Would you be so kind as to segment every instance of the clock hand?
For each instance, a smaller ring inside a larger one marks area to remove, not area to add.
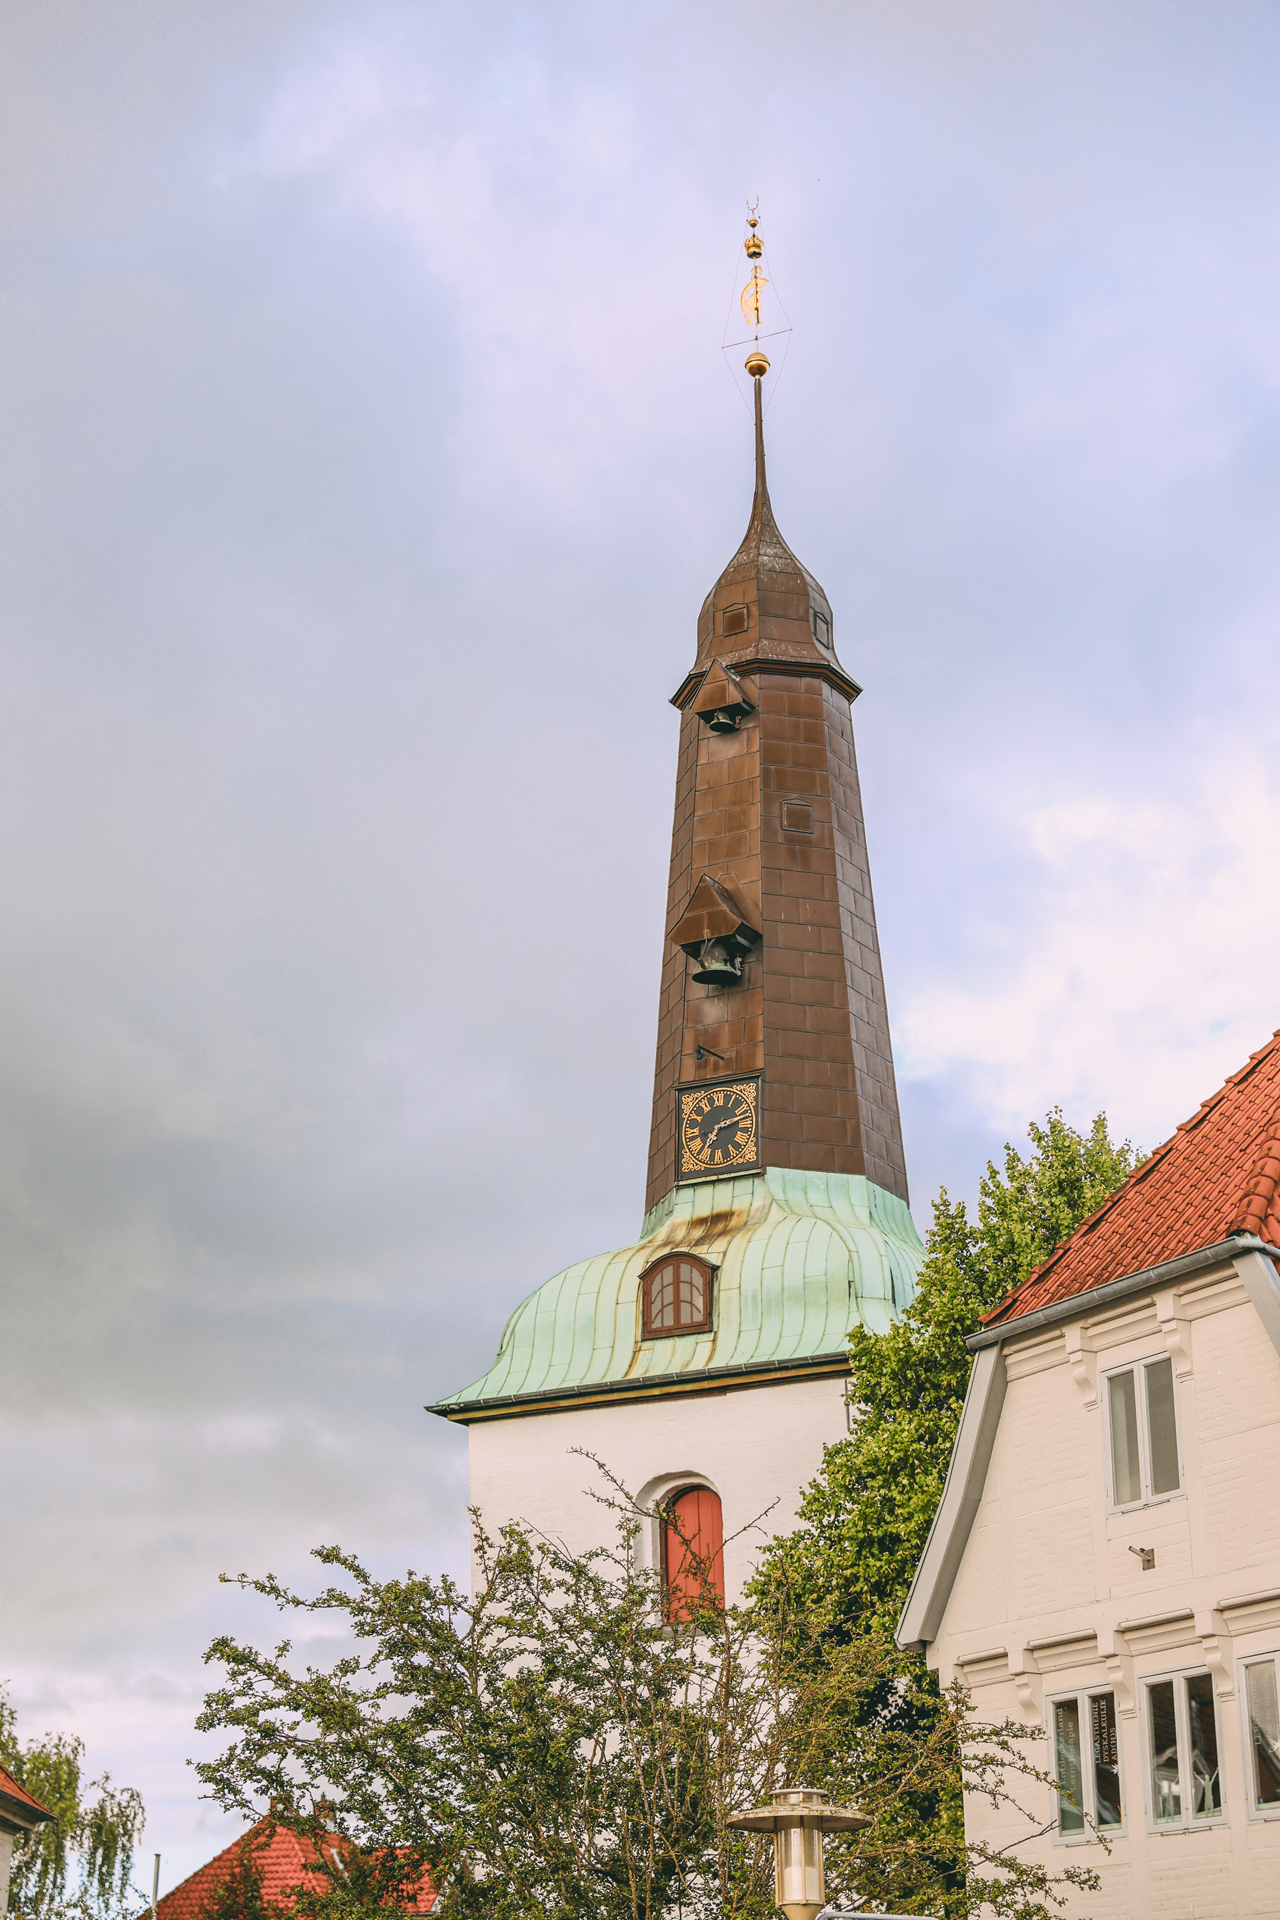
[[[707,1138],[708,1146],[713,1144],[718,1133],[726,1126],[740,1124],[741,1116],[735,1114],[727,1117],[716,1125],[711,1131]]]

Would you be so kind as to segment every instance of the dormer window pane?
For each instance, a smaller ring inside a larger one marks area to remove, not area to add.
[[[1117,1507],[1133,1504],[1142,1499],[1138,1438],[1135,1379],[1133,1371],[1111,1377],[1109,1384],[1109,1396],[1114,1498]]]
[[[711,1296],[712,1268],[697,1258],[674,1256],[653,1265],[642,1277],[643,1338],[709,1330],[711,1323]]]

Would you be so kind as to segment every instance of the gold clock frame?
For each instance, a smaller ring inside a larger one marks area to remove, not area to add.
[[[762,1075],[725,1076],[677,1087],[676,1174],[678,1182],[706,1181],[759,1171],[762,1163],[760,1138]],[[686,1125],[691,1115],[705,1112],[716,1103],[715,1097],[731,1091],[741,1093],[750,1105],[754,1124],[745,1151],[717,1164],[710,1164],[689,1154],[685,1142]]]

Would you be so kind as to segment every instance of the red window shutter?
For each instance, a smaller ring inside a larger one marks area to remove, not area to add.
[[[690,1618],[701,1599],[713,1597],[721,1607],[724,1603],[722,1506],[718,1495],[706,1487],[691,1487],[680,1492],[667,1506],[663,1529],[664,1576],[668,1590],[667,1619],[673,1621]]]

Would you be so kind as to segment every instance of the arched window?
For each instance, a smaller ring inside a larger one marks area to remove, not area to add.
[[[666,1591],[666,1619],[672,1622],[689,1619],[701,1604],[724,1604],[723,1526],[720,1496],[704,1486],[692,1486],[680,1490],[666,1502],[662,1520],[663,1578]]]
[[[711,1321],[713,1268],[706,1262],[688,1255],[677,1255],[656,1262],[642,1274],[643,1302],[643,1336],[647,1338],[710,1329]]]

